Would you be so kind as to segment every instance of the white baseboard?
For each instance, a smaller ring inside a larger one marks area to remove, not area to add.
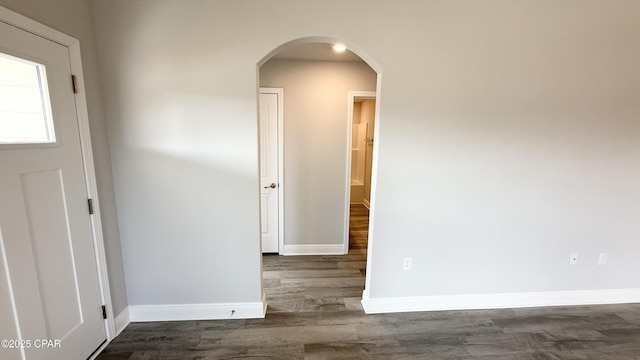
[[[181,304],[159,305],[134,305],[129,307],[129,311],[131,322],[162,321],[204,320],[233,319],[264,318],[266,311],[266,302],[263,294],[262,302],[246,303],[223,303],[201,304]]]
[[[344,244],[306,244],[304,245],[284,245],[284,255],[344,255]]]
[[[118,336],[126,327],[131,321],[130,319],[129,308],[127,307],[116,316],[114,320],[115,334],[115,336]]]
[[[630,303],[640,303],[640,289],[614,289],[609,290],[560,291],[546,292],[467,295],[439,296],[371,298],[366,290],[363,294],[362,304],[366,314],[404,312],[427,311],[458,310],[487,309],[557,306],[592,305]]]

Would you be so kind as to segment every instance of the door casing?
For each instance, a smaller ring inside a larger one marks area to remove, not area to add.
[[[350,208],[351,178],[352,156],[352,143],[353,125],[354,101],[357,99],[376,99],[377,92],[373,91],[350,91],[348,94],[348,124],[347,129],[346,175],[345,198],[345,213],[343,238],[344,250],[344,254],[348,254],[349,248],[349,230]],[[375,115],[374,130],[375,130],[378,115],[377,108],[377,103]]]

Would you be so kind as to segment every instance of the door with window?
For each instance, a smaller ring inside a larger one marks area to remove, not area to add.
[[[14,342],[2,345],[0,352],[1,359],[58,360],[87,359],[106,339],[97,264],[87,198],[87,190],[71,75],[69,48],[0,21],[0,307],[0,337]]]

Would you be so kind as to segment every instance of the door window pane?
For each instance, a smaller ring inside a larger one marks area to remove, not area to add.
[[[47,143],[55,142],[55,138],[51,113],[51,109],[44,65],[0,53],[0,144]]]

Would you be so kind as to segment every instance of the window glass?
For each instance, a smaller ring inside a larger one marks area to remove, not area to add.
[[[0,53],[0,144],[49,143],[55,142],[55,138],[51,113],[51,109],[45,71],[45,66],[8,55]]]

